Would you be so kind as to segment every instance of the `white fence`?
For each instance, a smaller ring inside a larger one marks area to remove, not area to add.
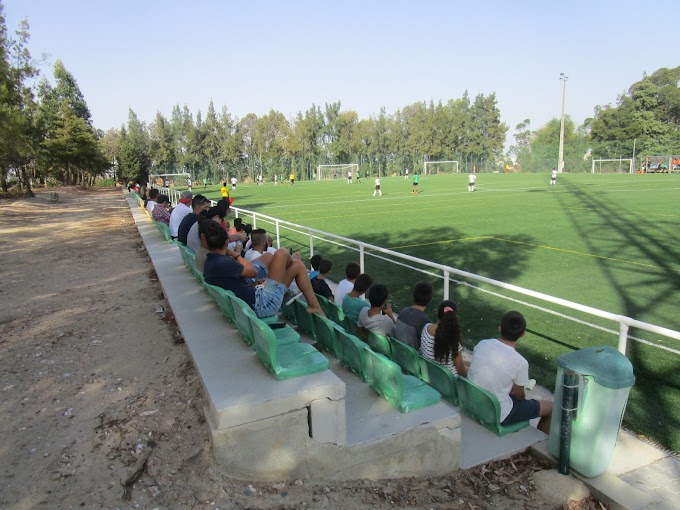
[[[618,324],[618,350],[626,355],[628,332],[631,327],[650,332],[680,341],[680,332],[609,312],[495,280],[448,266],[404,254],[377,246],[325,232],[244,209],[231,207],[237,217],[245,215],[251,217],[253,229],[257,227],[258,222],[274,225],[275,231],[275,240],[277,248],[281,248],[281,228],[307,236],[309,240],[309,252],[310,258],[314,253],[314,241],[320,240],[358,251],[361,270],[364,271],[366,250],[370,250],[369,256],[377,257],[387,262],[405,267],[443,279],[443,298],[448,299],[452,276],[458,276],[536,299],[610,321]],[[631,337],[631,339],[680,355],[680,350],[660,345],[641,339]],[[169,195],[173,204],[178,202],[180,192],[162,187],[161,192]],[[427,271],[408,264],[412,263],[429,268],[434,271]],[[465,283],[453,280],[457,284],[469,285]],[[505,299],[513,299],[502,295]],[[383,254],[382,256],[372,252]],[[550,310],[546,311],[557,314]]]

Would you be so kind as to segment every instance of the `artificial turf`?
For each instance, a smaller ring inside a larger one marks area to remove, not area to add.
[[[411,194],[411,181],[400,177],[381,178],[383,197],[373,197],[373,179],[348,184],[345,179],[262,186],[239,184],[233,195],[234,206],[392,250],[674,330],[680,330],[680,217],[680,175],[559,174],[556,186],[549,186],[547,174],[479,174],[475,193],[467,192],[467,174],[421,176],[419,193]],[[464,285],[451,285],[450,296],[458,302],[467,347],[472,348],[479,340],[497,335],[497,323],[505,311],[516,308],[527,317],[528,332],[517,348],[529,359],[531,375],[547,388],[555,387],[556,357],[575,349],[597,345],[617,345],[616,323],[458,277],[454,279]],[[680,448],[680,356],[630,339],[627,354],[632,361],[637,379],[626,410],[624,424],[678,452]],[[409,305],[412,286],[419,279],[430,279],[438,291],[434,301],[441,299],[443,280],[367,255],[365,271],[389,288],[396,310]],[[358,253],[341,245],[315,240],[314,250],[335,263],[331,279],[342,280],[346,262],[358,259]],[[281,227],[282,244],[308,254],[308,235]],[[679,342],[634,329],[631,336],[680,350]],[[212,199],[220,198],[217,185],[203,192]],[[273,225],[258,218],[258,225],[274,232]],[[560,312],[554,315],[530,304]]]

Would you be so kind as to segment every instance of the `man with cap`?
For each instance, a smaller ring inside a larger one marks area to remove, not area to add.
[[[164,194],[159,194],[156,200],[156,204],[152,211],[152,218],[156,221],[162,222],[169,226],[171,216],[169,210],[170,202],[168,196]]]
[[[210,203],[208,199],[200,194],[193,197],[192,204],[192,211],[188,214],[184,216],[178,227],[177,240],[187,246],[187,239],[189,231],[194,224],[198,221],[200,215],[210,207]]]
[[[185,191],[181,193],[179,202],[176,207],[172,211],[169,224],[171,235],[173,239],[177,238],[179,226],[184,217],[192,212],[192,209],[189,205],[192,201],[193,196],[191,191]]]

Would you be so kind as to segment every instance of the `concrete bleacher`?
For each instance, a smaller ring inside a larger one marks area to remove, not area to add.
[[[469,467],[524,450],[547,436],[531,427],[501,438],[461,415],[459,411],[445,402],[407,413],[401,413],[330,356],[330,370],[283,381],[276,381],[261,364],[252,349],[242,341],[236,328],[228,323],[212,300],[184,266],[177,246],[166,242],[148,216],[132,198],[128,198],[133,217],[203,385],[206,406],[205,411],[215,458],[231,477],[259,480],[388,478],[445,474],[460,467]]]

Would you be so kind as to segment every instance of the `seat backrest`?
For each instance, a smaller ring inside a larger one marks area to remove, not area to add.
[[[297,322],[295,302],[288,304],[285,303],[285,297],[281,307],[281,311],[284,316],[290,320],[293,324],[297,324]]]
[[[246,312],[253,335],[253,347],[258,357],[268,370],[276,372],[279,367],[277,352],[278,345],[271,329],[264,322],[257,318],[254,312],[250,313]]]
[[[320,305],[322,309],[327,316],[329,315],[330,306],[331,302],[326,298],[323,296],[319,294],[315,294]]]
[[[357,322],[346,316],[345,315],[346,321],[346,330],[353,335],[356,336],[358,335],[358,326]]]
[[[353,335],[347,332],[342,327],[335,325],[336,340],[335,351],[338,357],[349,369],[360,377],[364,382],[368,382],[371,378],[372,371],[370,361],[367,354],[370,350],[368,345]]]
[[[456,380],[459,400],[464,412],[487,428],[496,431],[500,431],[500,404],[496,396],[484,389],[476,385],[464,377],[457,377]]]
[[[457,388],[456,377],[447,367],[427,359],[420,357],[419,359],[421,370],[420,378],[429,385],[436,389],[442,396],[446,400],[454,406],[460,406]]]
[[[403,343],[392,337],[387,339],[389,340],[391,348],[391,359],[395,361],[400,367],[416,377],[421,377],[421,364],[419,354],[415,349],[408,345]]]
[[[214,300],[218,307],[227,318],[227,319],[233,323],[235,322],[234,312],[230,297],[231,292],[220,287],[205,283],[203,283],[210,297]]]
[[[341,307],[340,307],[334,303],[329,301],[329,309],[327,313],[328,318],[332,320],[332,321],[346,329],[347,329],[347,321],[344,313]]]
[[[159,230],[160,231],[167,242],[173,242],[170,231],[169,226],[162,222],[156,221],[156,225]]]
[[[232,304],[234,315],[235,323],[244,341],[250,345],[253,345],[254,340],[253,339],[252,327],[249,319],[249,315],[253,315],[252,310],[249,305],[239,298],[232,294],[229,298]]]
[[[395,363],[381,354],[368,350],[368,356],[372,363],[372,377],[369,381],[369,386],[394,405],[403,401],[403,383],[401,370],[399,366]]]
[[[391,358],[392,356],[390,343],[386,337],[368,330],[367,331],[367,342],[373,351],[381,354],[387,357],[387,358]]]
[[[307,313],[307,303],[301,298],[299,298],[294,301],[295,308],[295,312],[298,326],[313,339],[316,339],[313,319],[311,314]]]
[[[327,318],[315,313],[316,314],[312,314],[317,342],[327,351],[337,357],[334,346],[336,334],[335,328],[336,324]]]

